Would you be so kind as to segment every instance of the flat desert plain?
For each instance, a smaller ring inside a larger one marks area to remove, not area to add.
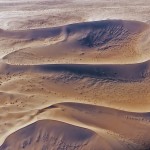
[[[82,0],[0,0],[0,150],[150,150],[150,43],[150,0]]]

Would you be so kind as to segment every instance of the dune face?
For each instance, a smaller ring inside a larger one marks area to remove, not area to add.
[[[114,0],[110,1],[104,0],[97,0],[93,1],[85,0],[25,0],[0,0],[0,101],[0,150],[101,150],[150,150],[150,137],[149,133],[150,129],[150,26],[149,22],[150,14],[150,3],[146,0],[138,0],[132,2],[128,0]]]
[[[87,149],[90,145],[89,140],[97,138],[95,133],[89,130],[80,128],[78,127],[63,123],[57,121],[43,120],[30,125],[27,127],[18,131],[15,133],[11,135],[8,138],[7,142],[2,145],[1,150],[9,148],[10,149],[26,149],[30,150],[37,149],[49,149],[49,148],[53,150],[58,149]],[[18,141],[17,143],[13,143],[11,142],[14,138]]]
[[[149,85],[150,79],[150,66],[149,61],[137,64],[111,65],[103,65],[71,64],[60,64],[38,65],[25,65],[21,66],[4,64],[0,71],[2,76],[2,80],[1,91],[5,91],[7,90],[12,93],[13,90],[16,94],[18,91],[24,95],[33,96],[38,95],[43,97],[44,93],[48,97],[55,96],[55,99],[59,99],[64,98],[60,101],[68,100],[72,100],[77,102],[81,102],[94,104],[106,106],[115,108],[120,109],[132,111],[149,111],[149,101],[150,89]],[[141,99],[145,99],[141,103]]]
[[[10,149],[26,149],[30,150],[35,149],[81,149],[85,150],[94,148],[95,150],[112,149],[146,149],[150,148],[149,145],[149,136],[147,132],[150,128],[149,124],[150,120],[149,113],[140,113],[142,114],[121,111],[113,109],[91,105],[87,105],[78,103],[61,103],[39,110],[35,112],[34,117],[45,118],[56,119],[60,121],[48,120],[41,120],[34,123],[28,126],[17,131],[9,136],[4,143],[0,148],[0,150]],[[13,139],[16,139],[17,143],[13,143]],[[61,123],[62,120],[67,123]],[[77,124],[82,127],[76,127]],[[116,122],[117,120],[117,125],[112,122]],[[69,121],[73,125],[68,124]]]
[[[140,46],[142,42],[138,42],[145,38],[145,32],[149,29],[149,25],[145,24],[141,22],[133,21],[112,20],[102,21],[82,23],[68,25],[60,27],[53,28],[47,29],[36,29],[29,31],[25,30],[21,31],[3,31],[0,36],[4,39],[10,40],[6,43],[12,45],[12,40],[18,42],[14,45],[21,48],[3,57],[4,62],[14,64],[25,64],[60,63],[58,64],[65,63],[85,63],[97,63],[109,64],[116,63],[136,63],[148,60],[149,54],[145,49],[141,49],[144,45]],[[39,46],[33,44],[40,41]],[[149,45],[149,39],[146,44]],[[28,45],[22,44],[28,42]],[[20,45],[26,45],[21,47]]]

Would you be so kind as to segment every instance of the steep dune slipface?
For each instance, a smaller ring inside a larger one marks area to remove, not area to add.
[[[107,20],[105,21],[101,21],[81,23],[68,25],[54,28],[46,29],[39,29],[19,31],[2,31],[1,37],[3,37],[3,41],[2,45],[5,46],[5,38],[9,39],[9,42],[6,43],[12,45],[12,41],[16,41],[20,49],[16,49],[14,48],[13,52],[3,57],[3,61],[14,64],[29,64],[62,63],[98,63],[108,64],[117,63],[135,63],[143,61],[148,60],[149,53],[147,53],[143,50],[140,42],[143,37],[149,28],[149,25],[141,22],[133,21],[111,20]],[[35,41],[40,42],[39,46],[35,45]],[[25,47],[23,43],[28,43]],[[17,46],[13,44],[15,48]],[[149,43],[147,41],[146,45]]]

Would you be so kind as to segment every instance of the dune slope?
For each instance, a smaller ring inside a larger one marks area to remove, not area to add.
[[[93,105],[89,105],[78,103],[59,103],[61,104],[56,104],[49,107],[38,110],[35,112],[34,117],[38,117],[39,121],[36,122],[15,132],[8,137],[0,148],[0,150],[4,150],[9,148],[10,150],[15,149],[25,149],[30,150],[35,149],[45,149],[49,150],[62,149],[80,149],[84,150],[89,149],[99,150],[108,149],[108,150],[119,149],[125,150],[128,149],[137,150],[150,148],[148,132],[150,128],[149,124],[150,120],[149,113],[134,113],[121,111],[104,107],[100,107]],[[59,121],[54,121],[53,119],[57,120]],[[117,124],[114,123],[117,122]]]
[[[43,29],[37,29],[18,31],[9,31],[1,30],[0,36],[2,40],[1,41],[1,45],[6,49],[11,46],[11,49],[8,48],[8,53],[6,52],[3,58],[3,61],[13,64],[42,64],[51,63],[55,64],[68,63],[85,63],[96,63],[111,64],[136,63],[148,60],[149,56],[149,52],[142,49],[144,48],[142,40],[148,36],[147,32],[149,32],[149,26],[148,24],[136,21],[114,20],[106,20],[102,21],[89,22],[74,24],[58,27]],[[149,37],[147,42],[143,42],[147,45],[149,45]]]
[[[2,83],[0,89],[3,92],[7,91],[11,93],[13,92],[25,94],[31,96],[35,95],[39,95],[51,97],[51,95],[55,95],[56,98],[60,99],[63,97],[64,100],[82,101],[83,102],[101,105],[120,109],[134,111],[149,111],[149,99],[150,93],[149,89],[150,75],[150,66],[149,61],[137,64],[119,65],[102,65],[68,64],[55,64],[45,65],[28,65],[19,66],[15,65],[1,64],[1,69],[0,71],[2,76],[1,81]],[[62,89],[62,86],[66,88]]]

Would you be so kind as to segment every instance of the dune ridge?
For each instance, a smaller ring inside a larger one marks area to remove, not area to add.
[[[149,25],[148,24],[136,21],[116,20],[106,20],[102,21],[88,22],[82,23],[72,24],[64,26],[44,29],[37,29],[18,31],[1,31],[2,45],[6,48],[8,45],[12,45],[14,47],[20,47],[20,49],[15,49],[15,48],[3,57],[3,61],[7,63],[14,64],[47,64],[51,63],[55,64],[68,63],[91,64],[95,63],[97,64],[101,63],[106,64],[112,64],[136,63],[140,62],[147,61],[149,57],[149,52],[142,49],[142,47],[145,47],[141,41],[148,36]],[[6,47],[4,43],[7,38],[7,45]],[[145,44],[149,46],[149,39]],[[33,43],[39,42],[39,46]]]

